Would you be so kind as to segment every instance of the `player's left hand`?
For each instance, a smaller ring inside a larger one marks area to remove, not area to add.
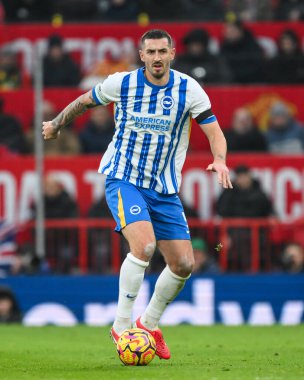
[[[233,188],[229,175],[229,170],[227,166],[223,163],[219,162],[214,162],[208,166],[206,170],[216,172],[218,176],[218,182],[226,189],[231,189]]]

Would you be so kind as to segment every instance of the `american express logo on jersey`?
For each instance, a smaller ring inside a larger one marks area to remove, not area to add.
[[[165,120],[162,118],[142,117],[137,117],[132,116],[130,120],[135,122],[134,123],[135,127],[141,129],[149,129],[154,131],[158,131],[162,132],[169,131],[171,124],[172,124],[171,120]]]

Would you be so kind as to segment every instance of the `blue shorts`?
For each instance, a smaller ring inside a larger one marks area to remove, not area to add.
[[[157,240],[190,240],[190,232],[181,202],[177,194],[163,194],[159,193],[154,190],[142,188],[121,180],[107,177],[106,182],[106,197],[107,203],[117,224],[115,230],[119,232],[127,225],[139,221],[148,221],[152,223],[155,235]]]

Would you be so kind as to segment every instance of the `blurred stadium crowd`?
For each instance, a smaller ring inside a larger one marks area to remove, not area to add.
[[[152,21],[168,20],[173,21],[187,20],[196,21],[222,21],[227,13],[235,13],[239,19],[246,21],[289,20],[297,21],[303,20],[304,14],[304,3],[300,0],[246,0],[242,1],[232,0],[169,0],[165,1],[159,0],[49,0],[42,1],[38,0],[1,0],[2,8],[1,12],[2,20],[9,22],[25,22],[50,21],[54,15],[60,15],[67,21],[90,21],[115,22],[136,21],[141,17],[147,17]]]
[[[159,21],[212,21],[224,23],[222,42],[216,50],[213,46],[209,32],[203,28],[194,28],[183,37],[184,52],[178,53],[172,68],[191,75],[202,85],[253,85],[257,84],[304,85],[304,56],[299,34],[291,28],[284,29],[275,44],[271,47],[262,44],[246,26],[247,21],[302,21],[304,17],[304,3],[299,0],[248,0],[244,1],[226,0],[153,0],[71,0],[49,1],[27,0],[0,0],[0,23],[56,22],[131,22],[144,23]],[[242,107],[235,109],[229,126],[224,129],[230,152],[260,152],[280,154],[291,153],[301,155],[304,151],[304,135],[303,120],[298,120],[283,102],[277,101],[269,106],[267,125],[262,129],[247,107]],[[71,273],[77,271],[77,265],[73,265],[74,249],[78,231],[63,230],[59,232],[49,229],[46,234],[47,247],[54,247],[46,262],[41,263],[35,256],[32,245],[18,244],[15,230],[6,226],[0,229],[0,267],[3,274],[9,272],[13,274],[39,272]],[[115,71],[129,71],[141,66],[136,50],[126,58],[119,59],[108,54],[85,73],[75,58],[65,50],[64,39],[60,34],[49,35],[47,52],[43,59],[44,75],[43,80],[45,88],[71,87],[85,90]],[[89,119],[77,130],[71,125],[63,131],[60,140],[45,144],[45,156],[91,154],[102,154],[112,139],[113,124],[111,108],[99,107],[90,112]],[[247,166],[243,165],[235,169],[234,192],[223,191],[215,203],[216,214],[223,218],[270,218],[276,216],[276,210]],[[34,128],[26,129],[15,116],[4,111],[5,105],[0,92],[0,158],[12,155],[32,155],[34,151]],[[44,189],[45,213],[47,219],[72,219],[80,216],[77,203],[54,177],[46,177]],[[0,91],[15,90],[32,87],[32,78],[26,76],[16,53],[0,46]],[[110,248],[110,232],[93,229],[89,231],[90,252],[95,252],[90,267],[91,272],[111,273]],[[291,242],[281,249],[280,256],[264,270],[284,271],[292,273],[304,272],[304,249],[298,242]],[[196,273],[218,274],[221,269],[200,233],[193,230],[193,246],[196,258]],[[230,246],[247,247],[250,237],[246,229],[232,229],[230,231]],[[86,218],[111,218],[110,213],[103,199],[91,205]],[[231,271],[249,271],[248,255],[237,248],[231,260],[241,264],[229,266]],[[43,104],[43,120],[51,120],[60,110],[48,99]],[[267,236],[261,230],[258,242],[262,248]],[[185,209],[189,217],[198,218],[197,210]],[[159,257],[151,271],[158,271],[163,264]],[[35,218],[35,204],[33,204],[31,217]],[[190,151],[196,151],[196,147],[190,145]],[[60,242],[54,245],[56,238]]]

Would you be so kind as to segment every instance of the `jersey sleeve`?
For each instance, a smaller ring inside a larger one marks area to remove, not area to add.
[[[192,79],[190,83],[191,98],[190,113],[192,117],[194,119],[198,117],[198,116],[206,111],[211,109],[211,104],[208,96],[206,93],[199,84],[199,83]]]
[[[98,83],[92,90],[93,97],[98,105],[107,105],[112,102],[117,102],[120,97],[120,90],[123,77],[125,73],[117,73],[108,76],[102,83]]]

